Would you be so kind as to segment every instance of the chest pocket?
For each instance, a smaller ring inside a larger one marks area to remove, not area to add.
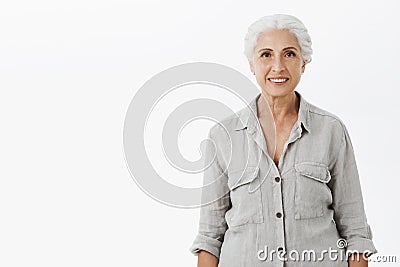
[[[226,220],[229,227],[240,226],[253,223],[263,223],[262,199],[261,192],[261,184],[258,167],[247,167],[246,169],[232,172],[228,174],[228,186],[230,190],[231,208],[226,214]]]
[[[295,165],[296,174],[295,193],[295,219],[308,219],[320,217],[324,215],[324,210],[326,210],[332,202],[332,194],[327,184],[331,178],[328,168],[325,164],[312,162],[303,162]]]

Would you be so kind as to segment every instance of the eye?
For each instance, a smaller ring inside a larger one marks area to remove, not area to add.
[[[271,53],[267,52],[265,52],[261,54],[261,57],[266,57],[264,58],[271,57]]]
[[[295,57],[296,55],[293,51],[289,51],[284,55],[287,57]]]

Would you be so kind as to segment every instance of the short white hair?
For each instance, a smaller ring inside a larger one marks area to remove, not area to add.
[[[257,43],[258,36],[262,33],[270,30],[277,29],[286,29],[293,33],[296,37],[298,41],[299,45],[301,49],[301,53],[303,60],[307,63],[311,62],[312,58],[312,50],[311,46],[312,44],[311,39],[305,26],[299,19],[291,15],[281,14],[275,14],[273,15],[265,16],[256,21],[249,26],[248,31],[245,37],[244,42],[244,53],[249,61],[253,63],[254,49]]]

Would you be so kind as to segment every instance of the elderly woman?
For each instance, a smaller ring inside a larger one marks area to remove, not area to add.
[[[245,41],[245,53],[261,91],[248,106],[211,128],[209,137],[215,144],[215,150],[208,146],[206,159],[215,158],[205,171],[204,180],[208,182],[218,179],[212,191],[216,200],[201,208],[199,232],[191,248],[192,253],[198,256],[198,267],[224,266],[228,267],[243,266],[367,266],[367,256],[377,252],[372,241],[372,234],[366,218],[359,179],[352,144],[346,127],[338,117],[307,102],[303,96],[295,90],[311,58],[311,39],[303,23],[295,17],[287,15],[274,15],[261,18],[250,26]]]

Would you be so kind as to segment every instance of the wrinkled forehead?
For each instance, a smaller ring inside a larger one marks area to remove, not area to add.
[[[256,41],[255,48],[256,53],[259,49],[268,48],[279,51],[287,47],[294,47],[300,50],[300,46],[296,36],[290,30],[286,29],[269,29],[259,34]]]

